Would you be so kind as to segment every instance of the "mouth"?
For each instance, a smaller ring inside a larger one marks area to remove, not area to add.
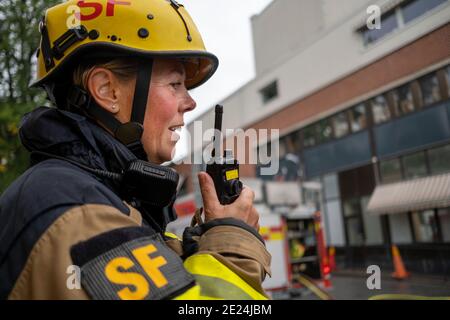
[[[170,131],[179,133],[182,129],[182,127],[185,125],[183,124],[179,124],[181,125],[177,125],[170,127],[169,128]]]
[[[180,124],[182,125],[177,125],[170,127],[169,126],[169,131],[171,131],[171,140],[176,142],[177,141],[180,139],[181,132],[184,125],[185,124]]]

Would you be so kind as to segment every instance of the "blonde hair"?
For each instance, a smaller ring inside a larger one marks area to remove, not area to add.
[[[81,63],[74,69],[73,76],[73,84],[79,86],[87,91],[87,83],[90,73],[94,68],[99,67],[104,68],[109,70],[113,73],[121,80],[126,81],[132,79],[136,75],[138,68],[138,62],[134,59],[117,58],[106,60],[104,59],[92,60],[86,63]]]

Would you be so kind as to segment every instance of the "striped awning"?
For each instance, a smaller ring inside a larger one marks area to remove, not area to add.
[[[402,182],[377,186],[369,201],[367,209],[369,213],[376,214],[390,214],[421,210],[450,207],[450,173],[406,181]]]

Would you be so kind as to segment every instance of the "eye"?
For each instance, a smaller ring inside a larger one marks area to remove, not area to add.
[[[174,88],[177,89],[183,84],[180,82],[173,82],[169,84]]]

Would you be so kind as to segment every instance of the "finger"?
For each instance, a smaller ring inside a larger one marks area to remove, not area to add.
[[[252,204],[255,198],[255,194],[254,190],[249,187],[250,186],[244,185],[243,186],[242,190],[248,190],[245,192],[247,192],[251,191],[252,195]]]
[[[259,223],[259,214],[255,208],[253,207],[249,216],[248,220],[248,224],[251,226],[256,228],[256,227]]]
[[[204,172],[200,172],[199,174],[198,172],[198,177],[200,186],[200,190],[202,195],[204,207],[207,208],[213,208],[219,205],[220,205],[212,178],[208,174]]]
[[[252,189],[248,187],[244,187],[241,192],[241,193],[237,199],[236,202],[238,205],[245,206],[251,206],[253,203],[254,197],[254,193]]]

